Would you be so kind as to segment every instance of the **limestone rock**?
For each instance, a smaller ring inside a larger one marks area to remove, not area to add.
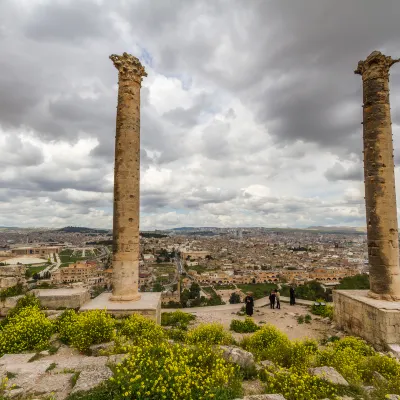
[[[108,361],[109,364],[114,364],[112,365],[119,364],[127,357],[128,357],[128,354],[117,354],[109,356]]]
[[[4,398],[11,399],[16,398],[24,394],[25,393],[25,389],[21,387],[12,390],[8,390],[3,394]]]
[[[64,398],[67,397],[68,393],[71,388],[72,384],[72,373],[62,373],[58,374],[46,374],[41,377],[32,388],[30,391],[33,394],[37,395],[55,393],[62,393],[65,395]]]
[[[400,400],[400,396],[395,394],[388,394],[387,396],[386,394],[386,399],[391,400]]]
[[[26,363],[33,357],[34,357],[36,353],[26,353],[24,354],[7,354],[3,355],[0,359],[0,366],[5,366],[13,364]]]
[[[89,347],[92,356],[98,356],[102,355],[103,352],[111,350],[114,346],[115,345],[114,341],[110,341],[112,342],[103,343],[90,346],[90,349]]]
[[[322,366],[324,367],[311,368],[310,371],[311,374],[320,378],[321,379],[331,383],[334,384],[342,385],[347,386],[349,385],[347,381],[332,367]]]
[[[373,379],[377,382],[382,383],[386,383],[387,381],[387,379],[382,375],[378,372],[376,371],[374,371],[372,375]]]
[[[104,366],[105,367],[100,367],[93,370],[87,371],[83,371],[81,372],[77,381],[71,393],[76,393],[82,391],[88,391],[99,385],[104,381],[108,379],[112,376],[112,372],[108,367]]]
[[[219,346],[223,351],[222,355],[224,359],[238,365],[242,368],[250,368],[255,366],[254,358],[253,354],[242,349],[237,347],[229,346]]]

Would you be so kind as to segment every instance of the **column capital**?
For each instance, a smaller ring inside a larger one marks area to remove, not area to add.
[[[114,65],[119,72],[119,80],[128,80],[135,81],[141,85],[142,78],[147,76],[145,69],[140,62],[139,59],[130,54],[125,52],[121,55],[112,54],[109,58],[113,61]]]
[[[363,80],[374,79],[380,77],[388,77],[389,70],[392,65],[400,61],[400,59],[392,59],[392,57],[383,55],[380,51],[374,51],[363,61],[359,61],[357,68],[354,72],[356,74],[362,75]]]

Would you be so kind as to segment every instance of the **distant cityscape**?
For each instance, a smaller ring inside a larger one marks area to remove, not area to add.
[[[285,288],[292,285],[297,288],[301,297],[302,289],[313,283],[319,285],[319,292],[325,292],[328,301],[331,289],[341,284],[344,279],[361,275],[368,276],[368,261],[366,235],[363,229],[343,227],[311,227],[307,229],[251,228],[184,227],[168,230],[142,231],[140,243],[140,272],[139,277],[140,291],[162,291],[162,302],[165,307],[184,307],[221,304],[231,301],[233,293],[240,300],[250,291],[258,298],[266,296],[271,289],[277,287],[285,293]],[[37,228],[0,228],[0,262],[2,266],[15,266],[16,275],[11,280],[9,275],[0,279],[2,290],[21,282],[31,287],[54,288],[87,287],[94,297],[102,292],[112,290],[112,230],[77,227],[66,227],[61,229]]]

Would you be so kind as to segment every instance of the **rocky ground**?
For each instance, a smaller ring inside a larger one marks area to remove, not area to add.
[[[255,311],[253,317],[254,321],[258,323],[270,323],[289,336],[291,340],[297,339],[310,338],[318,340],[331,336],[340,336],[344,334],[338,331],[333,323],[328,319],[323,319],[317,316],[312,315],[312,320],[310,324],[299,324],[296,319],[300,316],[304,316],[310,313],[308,307],[300,305],[291,306],[286,303],[282,303],[280,311],[276,309],[272,310],[267,306],[255,307]],[[206,307],[203,312],[199,307],[194,313],[196,316],[196,324],[214,322],[222,323],[224,327],[228,330],[232,319],[239,319],[244,320],[246,316],[238,316],[236,311],[216,309],[215,311],[210,307]],[[233,333],[235,337],[239,337],[242,335]],[[185,312],[190,312],[190,309],[186,309]]]

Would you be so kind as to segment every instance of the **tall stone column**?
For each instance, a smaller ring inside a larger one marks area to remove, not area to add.
[[[367,228],[368,252],[370,268],[370,297],[388,300],[400,300],[400,276],[397,215],[394,168],[392,135],[389,96],[389,70],[392,65],[400,60],[394,60],[390,57],[384,56],[381,52],[375,51],[369,55],[365,61],[360,61],[354,73],[362,75],[363,87],[363,132],[365,193]]]
[[[141,299],[138,291],[139,275],[139,217],[140,193],[140,93],[142,78],[147,76],[144,68],[137,58],[124,52],[123,56],[111,55],[110,57],[119,73],[119,84],[116,126],[114,186],[113,255],[113,293],[109,300],[118,301],[131,301]]]

